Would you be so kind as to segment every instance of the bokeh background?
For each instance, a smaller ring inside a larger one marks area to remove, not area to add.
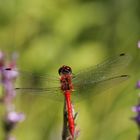
[[[88,100],[80,102],[74,104],[76,109],[79,113],[77,120],[77,129],[81,130],[78,140],[133,140],[137,139],[138,133],[137,126],[132,122],[130,118],[135,115],[131,110],[132,106],[137,103],[137,93],[140,92],[135,89],[136,82],[140,77],[139,69],[140,49],[137,48],[137,43],[140,38],[140,0],[105,0],[107,1],[101,0],[50,0],[0,0],[0,49],[6,53],[8,60],[14,52],[18,54],[17,65],[20,69],[24,69],[30,71],[35,74],[48,74],[58,76],[57,69],[63,64],[71,66],[74,72],[75,73],[82,69],[95,65],[103,60],[107,57],[115,55],[124,52],[131,54],[133,58],[132,64],[125,70],[132,76],[129,80],[120,86],[115,87],[104,94],[95,97],[90,96],[89,98],[95,98],[92,100]],[[18,111],[25,112],[26,116],[26,120],[22,123],[18,124],[13,133],[17,138],[17,140],[60,140],[61,136],[63,116],[63,103],[48,99],[43,97],[27,94],[25,95],[17,95],[15,101],[16,107]],[[2,140],[4,136],[2,125],[0,121],[0,139]],[[0,113],[0,118],[2,118],[4,114]],[[5,109],[1,105],[0,110]]]

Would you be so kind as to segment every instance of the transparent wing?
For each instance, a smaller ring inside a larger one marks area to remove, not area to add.
[[[57,87],[57,88],[52,87],[54,88],[27,88],[23,87],[25,88],[15,88],[16,92],[16,93],[25,94],[29,94],[35,96],[36,95],[40,97],[42,97],[48,99],[60,101],[63,101],[64,99],[63,93],[60,89],[60,88]]]
[[[128,77],[127,75],[125,76],[122,75],[118,76],[117,75],[120,71],[128,65],[131,59],[131,56],[123,53],[124,54],[117,55],[119,56],[112,57],[102,62],[102,63],[95,66],[89,68],[85,70],[78,73],[79,74],[74,75],[73,82],[74,87],[75,91],[76,91],[80,94],[87,94],[87,92],[96,91],[98,90],[98,93],[102,91],[104,90],[102,89],[107,89],[116,84],[127,79]]]
[[[113,77],[100,81],[92,83],[85,84],[83,85],[79,85],[75,86],[75,90],[72,94],[72,98],[76,101],[78,100],[78,101],[82,99],[83,97],[83,99],[87,99],[91,97],[93,95],[99,94],[102,93],[111,88],[113,88],[113,87],[118,85],[124,81],[125,81],[131,76],[127,75],[119,75],[121,76],[117,76]]]
[[[44,74],[46,75],[41,75],[39,74],[26,71],[21,70],[17,70],[9,68],[5,68],[4,70],[8,73],[5,75],[9,75],[9,76],[14,73],[17,73],[18,77],[17,75],[16,83],[21,85],[21,84],[25,86],[26,84],[26,87],[32,87],[29,85],[34,85],[36,87],[41,87],[39,86],[43,87],[48,88],[60,86],[60,83],[58,78],[53,76],[48,75]]]
[[[9,76],[13,73],[18,73],[17,79],[16,80],[15,87],[16,93],[25,94],[31,94],[41,96],[45,98],[48,98],[58,100],[63,100],[63,94],[60,89],[60,83],[58,78],[52,76],[46,75],[42,75],[34,74],[30,72],[20,70],[16,70],[8,68],[6,68],[4,69]]]
[[[72,95],[79,97],[78,95],[89,95],[89,94],[94,92],[94,94],[97,93],[104,91],[104,89],[107,89],[118,83],[127,79],[129,77],[126,75],[116,76],[116,74],[130,62],[131,58],[132,57],[127,54],[121,54],[117,56],[110,58],[106,60],[100,64],[94,67],[89,68],[81,72],[74,76],[73,81],[74,88],[76,92],[77,93],[73,92]],[[60,83],[58,78],[47,75],[38,75],[24,71],[17,70],[5,69],[7,73],[8,72],[18,72],[19,74],[15,90],[19,93],[28,93],[36,95],[39,95],[48,98],[59,99],[63,100],[63,94],[60,89]]]

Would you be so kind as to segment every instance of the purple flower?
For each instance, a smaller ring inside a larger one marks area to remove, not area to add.
[[[7,121],[14,122],[12,123],[22,122],[25,118],[24,114],[23,113],[19,113],[12,111],[14,112],[9,112],[7,115]]]
[[[12,136],[11,136],[7,139],[10,140],[16,140],[16,138]]]
[[[140,104],[137,105],[132,108],[132,111],[137,113],[137,115],[131,119],[133,119],[137,124],[139,128],[140,126]]]
[[[136,87],[140,89],[140,80],[139,80],[136,85]]]
[[[134,112],[140,113],[140,104],[138,105],[133,107],[132,110]]]
[[[4,124],[4,128],[7,133],[8,133],[15,127],[18,122],[20,122],[24,121],[25,117],[23,113],[18,113],[14,111],[9,112],[7,113],[3,124]]]
[[[140,42],[139,40],[137,46],[138,44],[138,48],[140,48]]]
[[[6,140],[16,140],[15,137],[11,136],[11,132],[18,122],[22,122],[25,118],[25,115],[23,113],[19,113],[15,111],[15,107],[13,101],[13,100],[15,97],[16,93],[14,89],[14,83],[18,75],[18,72],[14,69],[16,69],[16,65],[17,53],[13,54],[12,59],[9,64],[9,68],[4,68],[6,67],[5,62],[5,57],[4,53],[0,51],[0,73],[1,79],[0,83],[3,87],[4,91],[3,97],[0,100],[5,106],[6,114],[4,119],[3,120],[3,125],[4,127]]]
[[[139,125],[137,126],[140,127],[140,115],[138,115],[132,119],[135,121],[137,121],[135,122]]]
[[[140,97],[139,95],[138,104],[136,106],[132,107],[132,111],[137,113],[136,116],[132,117],[132,121],[133,119],[136,123],[140,131]],[[140,80],[139,80],[136,85],[136,88],[140,89]],[[140,140],[140,134],[139,132],[138,139],[139,140]]]

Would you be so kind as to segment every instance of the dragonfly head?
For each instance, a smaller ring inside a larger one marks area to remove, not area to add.
[[[71,67],[64,65],[61,67],[60,67],[58,71],[59,75],[63,75],[72,74],[72,70]]]

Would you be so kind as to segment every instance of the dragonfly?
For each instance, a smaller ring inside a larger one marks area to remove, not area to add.
[[[45,83],[43,86],[39,87],[35,85],[35,87],[15,87],[15,90],[22,93],[27,93],[27,92],[39,95],[44,95],[48,97],[49,98],[57,98],[64,99],[66,103],[68,123],[70,134],[74,139],[75,129],[74,117],[73,113],[72,102],[71,98],[75,99],[73,98],[80,99],[81,97],[89,99],[91,95],[93,95],[101,93],[107,89],[111,88],[114,85],[116,85],[128,79],[130,75],[122,74],[118,74],[119,72],[120,71],[128,65],[132,57],[128,54],[122,53],[121,54],[111,57],[96,65],[97,66],[92,66],[81,71],[76,74],[73,74],[72,68],[69,66],[64,65],[62,66],[58,69],[59,77],[59,78],[54,77],[46,75],[47,76],[41,76],[26,72],[22,71],[19,70],[19,78],[22,77],[23,79],[27,77],[28,78],[34,76],[34,81],[33,79],[34,83],[36,79],[40,81],[44,81]],[[9,72],[14,71],[16,71],[11,68],[5,68],[5,70]]]

